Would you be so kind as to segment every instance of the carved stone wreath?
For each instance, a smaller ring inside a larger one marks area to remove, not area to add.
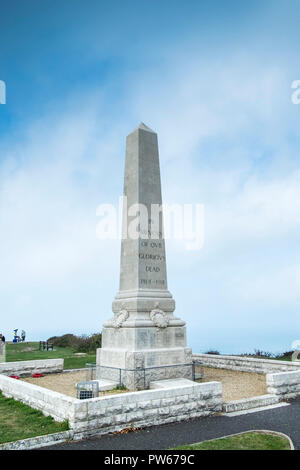
[[[154,324],[157,328],[165,328],[168,326],[169,322],[169,320],[166,313],[160,309],[156,308],[150,312],[150,318]]]
[[[129,314],[127,310],[123,309],[117,313],[112,321],[112,326],[115,328],[120,328],[125,321],[126,321],[129,316]]]

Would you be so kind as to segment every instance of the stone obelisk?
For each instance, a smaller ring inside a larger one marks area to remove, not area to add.
[[[175,302],[167,287],[165,244],[163,234],[163,217],[160,209],[162,201],[157,134],[142,123],[127,137],[123,208],[121,256],[120,288],[112,304],[113,318],[104,324],[102,332],[102,348],[97,351],[98,378],[118,380],[121,374],[123,384],[131,390],[149,387],[149,382],[158,379],[183,377],[191,378],[191,350],[186,347],[186,335],[185,322],[174,316]]]

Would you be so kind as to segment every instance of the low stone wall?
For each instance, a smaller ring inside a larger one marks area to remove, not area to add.
[[[267,374],[267,387],[268,393],[275,394],[281,398],[288,399],[294,398],[300,395],[300,370],[298,371],[287,372],[271,374]]]
[[[61,422],[65,420],[72,420],[74,417],[74,399],[65,395],[19,380],[8,377],[4,375],[0,375],[0,389],[4,396],[13,398],[26,404],[35,409],[42,411],[44,415],[53,417],[57,421]]]
[[[0,363],[6,361],[6,346],[4,342],[2,341],[0,341]]]
[[[275,373],[291,371],[300,371],[300,362],[282,361],[278,360],[262,359],[251,358],[242,356],[219,355],[207,354],[193,354],[193,359],[201,362],[206,367],[218,368],[241,371],[265,374],[274,372]]]
[[[108,433],[130,427],[142,427],[185,420],[191,418],[210,415],[222,410],[222,385],[218,382],[213,382],[197,384],[192,382],[188,385],[172,386],[162,389],[158,389],[104,396],[94,399],[80,400],[25,382],[13,379],[0,374],[0,388],[5,396],[13,398],[27,404],[33,408],[40,410],[46,415],[50,415],[57,421],[69,420],[70,429],[74,432],[74,439],[80,439],[87,436]]]
[[[75,402],[75,408],[74,419],[70,424],[76,438],[79,439],[88,435],[109,433],[130,427],[143,427],[185,420],[191,418],[210,415],[222,410],[222,384],[217,382],[199,384],[191,383],[191,385],[127,393]]]
[[[279,403],[279,396],[271,394],[266,394],[268,395],[263,395],[246,398],[237,400],[233,400],[223,404],[223,412],[229,413],[241,411],[263,407],[273,405]]]
[[[45,359],[41,360],[20,361],[12,362],[0,363],[0,374],[8,375],[29,376],[35,373],[43,373],[47,374],[52,373],[58,373],[63,371],[64,361],[63,359]]]

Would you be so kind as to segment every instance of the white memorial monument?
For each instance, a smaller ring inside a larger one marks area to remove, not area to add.
[[[130,390],[147,388],[150,381],[182,377],[192,379],[192,361],[191,350],[186,347],[186,333],[185,322],[174,316],[175,302],[167,287],[165,247],[161,210],[162,200],[157,134],[142,123],[127,137],[124,189],[121,254],[120,287],[112,305],[114,316],[104,324],[102,332],[102,348],[97,350],[97,378],[120,381]]]

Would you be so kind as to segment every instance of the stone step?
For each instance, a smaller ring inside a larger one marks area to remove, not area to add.
[[[98,379],[99,387],[99,391],[107,391],[115,389],[118,386],[118,382],[113,381],[104,379],[100,379],[99,381]]]
[[[227,413],[250,409],[255,408],[271,405],[279,403],[279,397],[275,395],[267,394],[266,395],[256,396],[248,398],[238,400],[234,400],[224,403],[223,404],[223,411]]]
[[[155,381],[151,381],[150,384],[150,389],[163,389],[173,387],[180,387],[188,385],[192,385],[195,383],[194,382],[188,379],[182,378],[175,378],[173,379],[167,379]]]

